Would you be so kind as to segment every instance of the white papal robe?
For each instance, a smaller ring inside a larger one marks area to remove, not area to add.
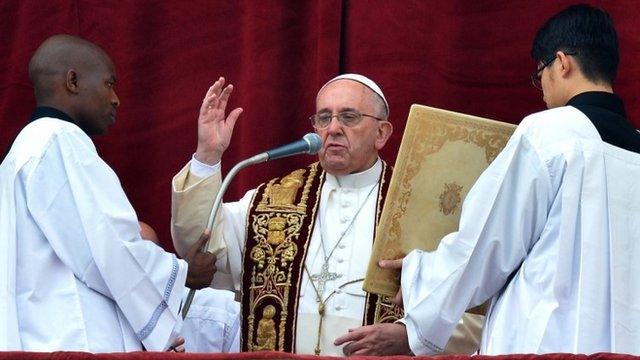
[[[164,350],[177,335],[182,322],[177,312],[182,299],[188,264],[147,241],[141,241],[136,215],[121,187],[117,176],[98,155],[90,138],[77,125],[59,119],[46,117],[32,122],[21,131],[0,168],[0,349],[41,351],[70,350],[101,352],[140,350],[143,344],[147,350]]]
[[[372,250],[378,183],[382,170],[382,163],[379,159],[371,168],[360,173],[343,176],[327,175],[321,191],[318,218],[311,237],[306,265],[311,275],[320,273],[325,256],[333,252],[328,261],[329,271],[341,277],[326,283],[323,299],[333,293],[326,304],[320,347],[322,355],[342,355],[342,349],[333,345],[335,339],[362,324],[366,297],[360,281],[344,286],[348,282],[363,279]],[[178,253],[183,253],[204,229],[217,187],[202,184],[207,182],[220,183],[220,164],[209,167],[194,159],[173,179],[172,224],[174,244]],[[224,203],[218,217],[212,238],[213,248],[224,248],[217,261],[218,271],[214,277],[213,286],[239,290],[242,271],[242,255],[244,250],[248,211],[255,190],[250,190],[238,202]],[[313,354],[317,339],[319,321],[317,296],[305,270],[302,276],[302,286],[297,317],[296,353]],[[482,326],[482,316],[470,315],[466,318],[467,324],[461,326],[456,333],[456,342],[450,351],[459,352],[474,352],[478,339],[471,334],[479,334]],[[210,191],[202,191],[208,187]],[[342,232],[345,236],[340,240]]]
[[[412,252],[403,261],[402,290],[405,307],[405,318],[411,349],[419,355],[440,351],[464,310],[493,297],[482,337],[481,353],[490,354],[567,352],[574,353],[615,352],[640,354],[640,282],[637,278],[640,266],[640,155],[605,143],[589,119],[575,107],[567,106],[531,115],[524,119],[503,151],[480,177],[469,193],[463,206],[459,231],[446,236],[435,252]]]

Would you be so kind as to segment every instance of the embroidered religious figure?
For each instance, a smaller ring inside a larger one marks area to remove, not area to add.
[[[285,207],[293,205],[299,189],[303,184],[303,179],[302,177],[305,171],[304,169],[299,169],[282,178],[279,184],[273,184],[269,190],[269,206],[281,206]]]
[[[261,319],[258,324],[258,327],[256,337],[256,343],[253,349],[257,351],[262,350],[276,350],[276,335],[275,323],[273,319],[276,311],[274,306],[268,304],[263,310],[263,314]]]

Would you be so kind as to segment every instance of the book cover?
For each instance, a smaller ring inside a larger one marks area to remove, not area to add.
[[[462,202],[477,179],[504,147],[515,129],[515,125],[450,111],[414,104],[411,108],[399,151],[389,189],[377,229],[372,254],[363,286],[364,291],[393,297],[399,289],[399,272],[382,269],[376,265],[380,259],[394,259],[401,258],[414,249],[435,250],[443,236],[458,230]]]

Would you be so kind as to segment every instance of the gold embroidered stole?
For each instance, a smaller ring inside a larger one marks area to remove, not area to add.
[[[319,203],[319,199],[325,175],[317,162],[306,168],[297,170],[281,178],[276,178],[258,187],[251,204],[247,219],[246,242],[243,261],[242,290],[242,322],[241,337],[242,351],[272,350],[290,352],[295,352],[296,322],[303,269]],[[394,321],[403,315],[401,311],[389,303],[388,299],[383,299],[368,293],[363,320],[363,324]],[[383,161],[383,170],[378,193],[376,220],[377,224],[391,175],[391,169]]]
[[[363,319],[363,325],[370,325],[376,323],[392,323],[403,317],[403,309],[391,303],[391,299],[385,296],[379,296],[375,294],[367,293],[365,308]],[[377,227],[383,207],[385,198],[388,191],[393,169],[393,167],[389,166],[383,160],[383,167],[378,194],[375,216],[375,224],[373,238],[374,240],[377,231]]]

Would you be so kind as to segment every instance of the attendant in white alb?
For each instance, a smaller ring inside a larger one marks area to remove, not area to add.
[[[622,102],[611,90],[618,64],[617,36],[608,13],[584,4],[569,7],[553,17],[539,30],[533,44],[532,55],[539,63],[532,78],[536,86],[542,89],[549,110],[531,115],[524,119],[504,149],[473,186],[464,202],[459,231],[446,236],[435,252],[413,251],[404,260],[388,261],[385,266],[403,268],[401,297],[404,301],[406,333],[404,339],[388,335],[385,341],[408,341],[414,353],[425,354],[441,352],[449,334],[464,310],[492,298],[481,343],[481,354],[530,353],[579,353],[614,352],[640,354],[639,312],[640,294],[630,278],[640,270],[640,225],[640,186],[640,136],[626,119]]]
[[[115,73],[112,62],[103,50],[88,41],[68,35],[57,35],[46,40],[37,50],[29,63],[29,74],[34,86],[38,105],[29,124],[20,132],[0,167],[0,325],[0,350],[56,351],[63,350],[103,352],[171,349],[184,352],[183,340],[177,338],[182,323],[178,313],[186,281],[193,287],[204,287],[210,282],[214,269],[212,256],[198,252],[197,246],[207,240],[203,236],[185,255],[186,262],[140,238],[136,214],[127,199],[114,172],[98,155],[89,135],[103,134],[114,121],[119,100],[114,91]]]

